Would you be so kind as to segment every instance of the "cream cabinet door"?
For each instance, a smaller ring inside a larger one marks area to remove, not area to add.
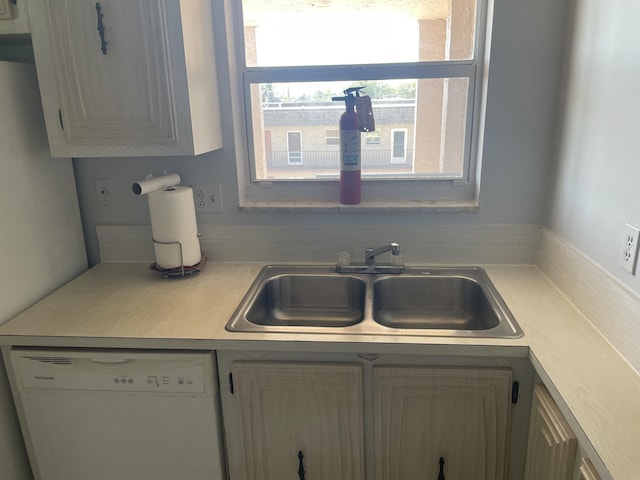
[[[445,480],[503,480],[506,476],[511,404],[512,372],[505,369],[487,369],[427,367],[375,367],[373,372],[376,480],[438,479],[440,458],[444,459],[443,472]]]
[[[196,154],[220,148],[221,139],[213,37],[213,14],[210,0],[45,0],[31,0],[30,7],[33,46],[51,149],[54,156],[130,156]]]
[[[14,9],[14,4],[13,0],[0,0],[0,21],[11,21],[15,19],[16,15]]]
[[[239,431],[229,431],[227,415],[235,412],[224,411],[231,480],[279,480],[300,478],[299,469],[303,469],[308,479],[357,480],[364,478],[362,367],[355,365],[329,364],[235,362],[232,367],[233,388]]]
[[[30,25],[27,10],[26,0],[0,0],[0,35],[28,34],[30,31]]]
[[[590,459],[583,456],[578,463],[576,470],[575,480],[601,480],[601,478]]]
[[[525,480],[569,480],[572,474],[576,456],[577,440],[573,432],[548,392],[542,385],[536,385],[534,391],[528,441],[525,474]]]

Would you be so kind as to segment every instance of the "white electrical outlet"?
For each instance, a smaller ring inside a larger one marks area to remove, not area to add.
[[[95,178],[94,180],[96,195],[97,202],[98,206],[103,208],[107,208],[111,206],[112,201],[113,189],[113,180],[110,178]]]
[[[192,185],[196,213],[223,213],[222,196],[222,191],[221,184],[210,184],[206,185]]]
[[[623,240],[620,251],[619,264],[622,268],[634,276],[635,274],[637,263],[638,252],[640,232],[639,228],[629,224],[625,225]]]

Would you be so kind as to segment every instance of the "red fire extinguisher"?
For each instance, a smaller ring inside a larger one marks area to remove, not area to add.
[[[361,96],[359,91],[365,87],[354,87],[344,90],[345,97],[332,97],[333,101],[345,101],[346,109],[340,118],[339,124],[340,134],[340,203],[345,204],[358,204],[361,200],[361,133],[375,130],[370,98],[366,96]]]

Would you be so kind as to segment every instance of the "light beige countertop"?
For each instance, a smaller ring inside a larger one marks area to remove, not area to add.
[[[419,336],[397,336],[252,333],[226,332],[225,327],[263,263],[211,263],[198,274],[188,278],[166,279],[143,263],[104,263],[96,266],[0,327],[0,345],[63,347],[203,349],[399,353],[403,354],[528,357],[566,416],[580,428],[614,480],[637,480],[640,476],[640,376],[579,311],[535,266],[483,266],[524,332],[524,336],[517,339],[478,339]]]

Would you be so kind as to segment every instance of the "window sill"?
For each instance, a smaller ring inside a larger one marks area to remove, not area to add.
[[[239,207],[240,211],[253,212],[294,212],[298,213],[311,212],[315,213],[332,212],[358,213],[365,212],[394,212],[475,212],[479,211],[479,203],[475,200],[411,200],[394,202],[388,201],[366,201],[356,205],[344,205],[337,202],[305,201],[242,201]]]

